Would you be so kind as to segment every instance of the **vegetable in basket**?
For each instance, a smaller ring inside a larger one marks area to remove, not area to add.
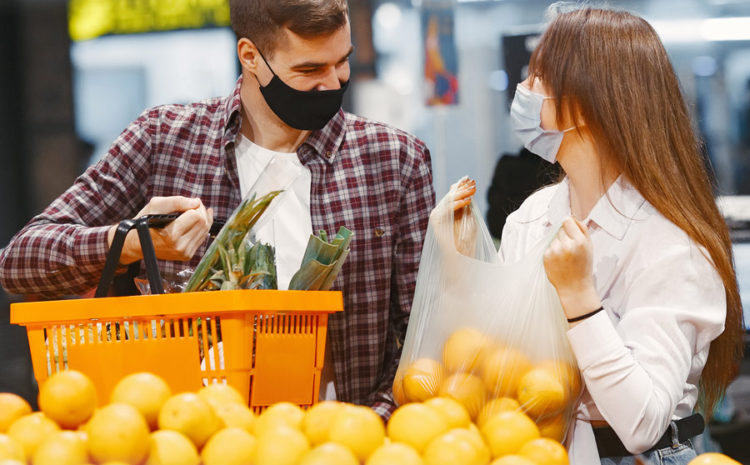
[[[318,236],[311,235],[300,268],[292,278],[289,286],[289,290],[328,290],[332,285],[349,253],[349,245],[354,233],[342,225],[331,243],[329,243],[326,231],[320,230]]]
[[[243,289],[276,289],[276,272],[273,246],[257,243],[251,246],[246,237],[248,233],[258,221],[271,203],[282,191],[276,190],[258,198],[254,195],[242,202],[221,230],[202,258],[184,291]]]

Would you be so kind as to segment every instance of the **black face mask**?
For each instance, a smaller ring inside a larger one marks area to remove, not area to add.
[[[260,90],[267,104],[280,120],[290,127],[300,130],[318,130],[324,127],[338,111],[341,106],[344,94],[350,81],[344,82],[339,89],[318,91],[300,91],[289,86],[278,77],[261,53],[262,58],[273,75],[272,80],[265,86],[260,85]]]

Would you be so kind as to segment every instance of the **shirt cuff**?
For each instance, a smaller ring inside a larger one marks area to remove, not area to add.
[[[620,335],[618,334],[607,313],[606,310],[594,315],[584,320],[574,327],[567,331],[568,340],[575,355],[580,370],[582,371],[596,363],[608,357],[623,345]]]

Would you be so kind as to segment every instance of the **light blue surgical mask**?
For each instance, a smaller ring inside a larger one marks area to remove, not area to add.
[[[515,96],[511,106],[510,114],[512,127],[527,149],[550,163],[554,163],[565,132],[572,131],[575,127],[562,130],[546,130],[541,127],[541,111],[544,100],[553,98],[533,92],[526,87],[519,84],[516,89]]]

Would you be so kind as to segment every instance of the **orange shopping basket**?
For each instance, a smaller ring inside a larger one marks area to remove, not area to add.
[[[209,383],[227,383],[244,395],[250,407],[258,411],[276,402],[288,401],[305,407],[317,401],[324,356],[328,314],[344,310],[342,295],[337,291],[235,290],[18,303],[11,305],[11,322],[26,326],[35,375],[40,384],[51,374],[66,369],[75,369],[86,373],[97,386],[100,404],[106,404],[116,383],[127,374],[143,371],[155,372],[166,380],[173,392],[194,391]],[[144,254],[152,289],[162,286],[152,280],[156,259],[144,243]],[[147,222],[126,220],[138,226],[142,242],[150,241]],[[109,257],[119,261],[121,245],[113,243]],[[102,282],[109,273],[105,269]]]

